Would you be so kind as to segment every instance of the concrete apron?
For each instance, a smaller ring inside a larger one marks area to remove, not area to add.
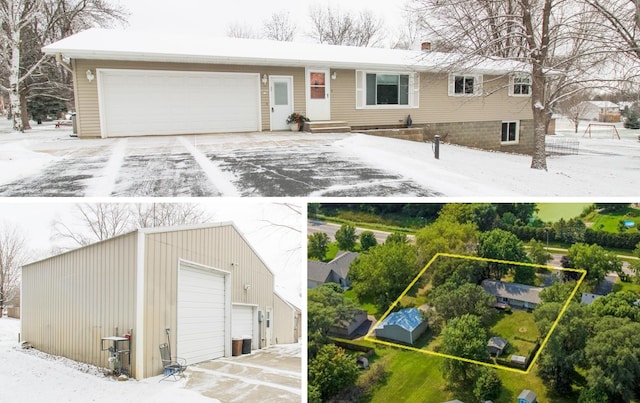
[[[301,402],[301,358],[283,355],[267,350],[260,350],[245,355],[209,361],[190,366],[188,370],[188,380],[184,388],[193,390],[205,396],[225,402]]]

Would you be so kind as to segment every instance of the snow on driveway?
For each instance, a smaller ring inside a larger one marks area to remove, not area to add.
[[[360,134],[257,133],[149,137],[122,139],[85,139],[69,138],[70,129],[54,129],[52,124],[39,126],[24,134],[13,133],[0,121],[0,196],[300,196],[367,196],[534,197],[572,196],[577,197],[636,197],[640,195],[640,187],[634,186],[640,173],[640,144],[637,131],[618,128],[623,139],[612,138],[609,127],[594,131],[591,139],[582,136],[583,128],[575,135],[565,121],[558,121],[558,136],[548,136],[548,143],[568,140],[578,145],[578,154],[548,156],[548,171],[532,170],[530,156],[484,151],[442,143],[439,160],[433,159],[432,144],[405,141]]]

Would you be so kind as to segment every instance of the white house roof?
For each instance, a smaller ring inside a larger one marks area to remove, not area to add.
[[[504,74],[512,72],[528,72],[529,68],[525,64],[504,59],[473,58],[452,53],[343,46],[290,42],[219,37],[195,36],[120,30],[109,30],[93,28],[71,36],[44,47],[43,52],[49,55],[58,55],[73,59],[114,60],[222,64],[265,66],[318,67],[356,69],[376,69],[380,70],[434,72],[450,71],[450,66],[455,65],[455,71],[470,71],[486,74]]]
[[[619,108],[619,105],[615,103],[608,101],[587,101],[590,103],[600,108]]]

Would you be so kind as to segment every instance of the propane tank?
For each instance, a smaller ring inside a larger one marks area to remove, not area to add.
[[[108,359],[109,365],[109,367],[112,372],[119,372],[121,368],[121,364],[117,353],[113,353]]]

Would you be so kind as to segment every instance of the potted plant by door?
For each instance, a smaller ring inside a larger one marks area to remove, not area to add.
[[[305,122],[309,121],[309,119],[300,113],[294,112],[287,117],[287,124],[289,124],[291,131],[297,131],[301,130]]]

